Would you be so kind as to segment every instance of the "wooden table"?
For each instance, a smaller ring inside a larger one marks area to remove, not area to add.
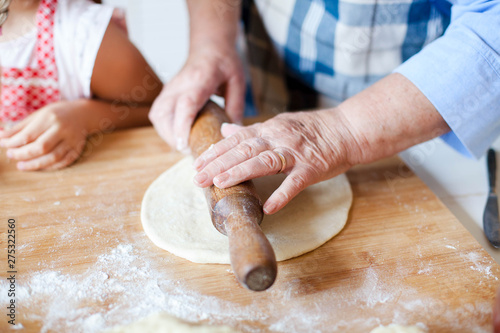
[[[21,172],[0,153],[0,177],[1,307],[0,332],[12,327],[7,322],[8,289],[7,244],[8,218],[15,219],[16,231],[15,298],[17,323],[22,325],[20,332],[99,332],[114,325],[130,323],[158,311],[163,311],[193,322],[224,323],[246,332],[266,331],[287,332],[367,332],[380,324],[398,323],[411,325],[420,323],[432,332],[491,332],[491,305],[499,282],[500,268],[425,185],[397,158],[355,168],[347,173],[353,189],[354,201],[346,227],[340,234],[320,248],[297,258],[279,263],[278,282],[267,292],[249,292],[238,285],[228,265],[199,265],[176,257],[156,247],[143,232],[140,219],[141,200],[146,189],[155,178],[183,156],[178,153],[171,152],[150,127],[94,137],[89,143],[84,157],[70,168],[55,172]]]

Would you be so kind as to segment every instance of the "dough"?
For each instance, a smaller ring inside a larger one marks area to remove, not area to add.
[[[116,327],[106,332],[109,333],[180,333],[184,332],[201,333],[237,333],[238,331],[226,326],[213,326],[188,323],[164,313],[157,313],[129,325]]]
[[[425,333],[421,329],[416,326],[403,326],[396,324],[391,324],[387,326],[381,326],[374,329],[369,333]]]
[[[158,246],[176,255],[197,263],[230,263],[227,237],[219,233],[212,224],[203,190],[193,184],[194,171],[191,157],[186,157],[161,175],[150,185],[143,198],[141,213],[143,228],[150,239]],[[352,201],[352,191],[345,175],[340,175],[332,179],[310,186],[296,197],[283,209],[278,213],[264,217],[261,227],[274,249],[278,261],[286,260],[316,249],[337,234],[345,226]],[[283,180],[285,176],[281,174],[273,176],[255,179],[254,183],[261,198],[264,202]]]

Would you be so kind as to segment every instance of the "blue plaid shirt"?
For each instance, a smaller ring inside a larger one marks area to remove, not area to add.
[[[410,79],[430,100],[453,130],[443,138],[463,153],[480,157],[500,133],[500,1],[385,0],[254,0],[254,5],[244,5],[244,18],[249,50],[250,70],[253,80],[257,79],[258,83],[252,82],[252,90],[260,101],[259,106],[277,100],[278,93],[288,93],[288,101],[297,95],[289,92],[290,79],[285,79],[285,83],[278,83],[279,76],[296,79],[304,85],[299,91],[310,89],[325,95],[339,103],[354,95],[388,74],[398,72]],[[268,53],[274,53],[279,60],[272,60]],[[260,22],[255,24],[254,16],[259,16]],[[268,40],[271,50],[263,46]]]

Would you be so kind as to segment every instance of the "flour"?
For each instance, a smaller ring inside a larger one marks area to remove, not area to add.
[[[495,276],[494,276],[491,270],[491,266],[489,266],[481,261],[482,257],[479,253],[475,252],[470,252],[466,254],[461,254],[462,257],[465,258],[470,261],[473,265],[470,266],[470,269],[478,272],[482,274],[483,275],[494,278],[495,280],[499,279]]]
[[[75,191],[75,196],[80,196],[83,192],[83,188],[79,186],[73,186],[73,187]]]
[[[329,331],[368,330],[381,324],[386,325],[392,322],[402,325],[416,325],[426,329],[426,323],[413,322],[413,314],[434,316],[439,313],[439,323],[451,331],[455,329],[470,332],[488,332],[488,328],[478,326],[470,321],[471,315],[491,317],[491,304],[484,302],[466,304],[457,309],[450,309],[448,305],[438,299],[420,295],[418,291],[403,282],[408,272],[402,268],[390,274],[372,265],[359,272],[358,283],[352,283],[350,279],[343,280],[326,290],[311,290],[306,278],[308,273],[303,274],[285,270],[281,281],[261,295],[268,299],[263,301],[257,297],[246,306],[189,289],[188,277],[180,279],[172,272],[158,267],[159,263],[150,259],[147,240],[144,234],[138,234],[129,242],[116,244],[92,260],[81,258],[93,263],[82,274],[70,275],[51,269],[52,264],[44,265],[38,272],[22,272],[18,281],[16,300],[22,315],[17,321],[28,329],[23,321],[42,323],[41,332],[74,332],[97,333],[117,325],[128,324],[157,312],[165,312],[190,322],[223,323],[246,332],[260,332],[252,325],[258,322],[276,332],[318,332],[329,326]],[[472,267],[479,268],[487,281],[495,276],[481,262],[476,252],[464,254],[464,260],[471,262]],[[162,259],[161,264],[168,267],[171,259]],[[0,280],[0,290],[6,290],[6,282]],[[362,319],[355,313],[360,309],[365,315]],[[3,305],[6,295],[2,292],[0,299]],[[381,322],[380,318],[389,318],[390,322]],[[297,278],[285,279],[293,273]],[[92,308],[92,304],[106,305]]]

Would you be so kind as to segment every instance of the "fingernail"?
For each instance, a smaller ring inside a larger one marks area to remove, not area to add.
[[[195,160],[193,164],[193,168],[198,171],[199,171],[204,163],[204,159],[201,159],[199,158]]]
[[[19,170],[24,170],[25,168],[25,163],[21,162],[18,162],[17,165],[16,165]]]
[[[13,154],[11,150],[7,150],[7,153],[6,154],[8,158],[12,158],[13,156]]]
[[[176,147],[176,148],[178,151],[182,151],[186,149],[187,148],[187,144],[185,140],[181,138],[177,138]]]
[[[4,140],[0,140],[0,147],[5,147],[5,143]]]
[[[216,183],[220,185],[222,185],[229,179],[229,175],[227,173],[223,173],[214,178],[214,183]]]
[[[194,178],[195,184],[196,182],[199,186],[200,185],[205,182],[208,178],[208,175],[204,172],[200,173],[198,173]]]

